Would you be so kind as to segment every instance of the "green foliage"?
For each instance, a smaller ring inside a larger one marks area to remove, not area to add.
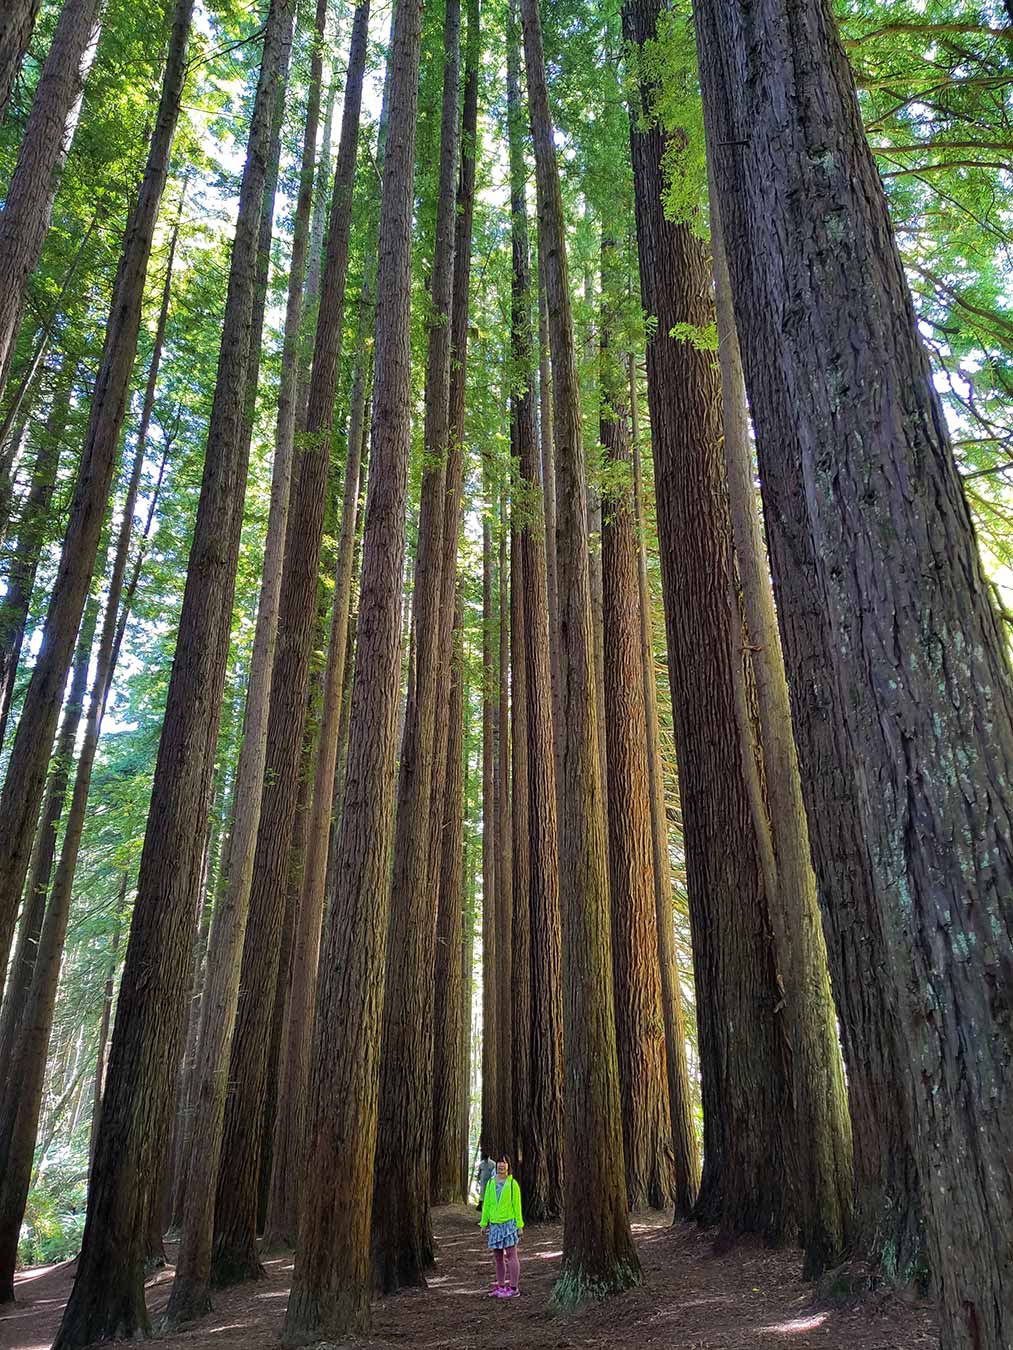
[[[18,1266],[43,1265],[70,1259],[78,1253],[84,1226],[86,1202],[86,1174],[82,1172],[80,1158],[68,1157],[54,1162],[34,1185],[30,1193],[18,1249]]]

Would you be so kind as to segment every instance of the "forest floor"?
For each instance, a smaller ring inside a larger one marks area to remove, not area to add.
[[[621,1350],[748,1350],[775,1346],[787,1350],[921,1350],[938,1344],[933,1311],[927,1303],[884,1294],[832,1302],[820,1301],[800,1277],[800,1254],[744,1242],[722,1257],[714,1256],[709,1235],[688,1224],[672,1228],[663,1214],[643,1216],[633,1225],[646,1280],[640,1288],[570,1317],[550,1314],[549,1292],[559,1269],[561,1230],[558,1226],[529,1226],[522,1242],[521,1297],[508,1302],[486,1297],[493,1268],[473,1211],[451,1206],[435,1212],[439,1264],[427,1291],[410,1291],[376,1303],[371,1338],[341,1342],[342,1350],[389,1350],[410,1346],[420,1350],[585,1350],[588,1346]],[[266,1260],[266,1278],[217,1295],[214,1312],[188,1332],[158,1339],[162,1350],[276,1350],[292,1271],[290,1256]],[[17,1285],[19,1305],[0,1316],[0,1346],[5,1350],[48,1350],[73,1278],[73,1263],[22,1272]],[[172,1275],[171,1268],[156,1272],[148,1286],[149,1306],[155,1318],[166,1302]]]

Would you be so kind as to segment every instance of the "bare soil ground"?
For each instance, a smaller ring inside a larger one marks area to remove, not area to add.
[[[827,1305],[800,1279],[801,1255],[744,1242],[722,1257],[713,1256],[709,1235],[687,1224],[672,1228],[663,1214],[641,1217],[634,1225],[645,1278],[641,1288],[574,1315],[553,1315],[548,1307],[551,1287],[560,1267],[561,1228],[528,1226],[521,1245],[522,1297],[508,1302],[486,1297],[493,1270],[474,1211],[452,1206],[435,1212],[440,1261],[427,1290],[406,1292],[376,1303],[371,1338],[341,1342],[344,1350],[390,1350],[411,1345],[419,1350],[650,1350],[775,1350],[921,1350],[938,1344],[934,1314],[929,1304],[884,1294]],[[213,1313],[186,1333],[158,1339],[163,1350],[276,1350],[293,1266],[290,1257],[267,1259],[265,1279],[218,1294]],[[0,1315],[0,1346],[5,1350],[48,1350],[73,1278],[73,1263],[23,1272],[18,1281],[18,1306]],[[153,1317],[166,1305],[172,1268],[153,1275],[147,1292]]]

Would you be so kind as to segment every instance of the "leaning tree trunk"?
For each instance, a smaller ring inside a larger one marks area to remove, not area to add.
[[[614,474],[612,491],[603,500],[602,548],[607,791],[613,965],[627,1197],[630,1209],[666,1208],[675,1196],[674,1166],[655,897],[647,733],[637,567],[637,530],[632,475],[632,451],[624,365],[612,347],[610,308],[619,294],[615,242],[603,237],[599,391],[601,443]]]
[[[67,789],[73,767],[78,734],[88,688],[88,676],[99,611],[98,600],[92,599],[86,606],[78,641],[58,740],[52,763],[26,887],[25,899],[0,1019],[0,1073],[6,1086],[17,1087],[13,1069],[13,1057],[31,988]]]
[[[398,0],[391,53],[390,117],[385,157],[379,241],[373,423],[356,660],[350,720],[346,790],[336,847],[336,885],[322,956],[298,1254],[283,1336],[287,1345],[304,1345],[361,1331],[368,1325],[371,1284],[371,1208],[376,1140],[379,1063],[392,827],[408,467],[410,455],[411,364],[410,351],[411,233],[419,61],[422,19],[421,0]],[[337,1034],[345,1050],[339,1057],[330,1051]]]
[[[631,137],[642,295],[645,312],[658,320],[646,353],[670,676],[692,931],[704,1124],[704,1166],[696,1212],[703,1222],[720,1223],[724,1238],[753,1231],[778,1241],[787,1235],[791,1218],[786,1152],[791,1130],[779,995],[759,846],[753,823],[736,718],[736,674],[731,611],[732,542],[722,451],[720,384],[712,356],[671,334],[681,324],[703,329],[713,322],[710,269],[704,248],[688,226],[666,219],[662,200],[665,136],[653,116],[654,86],[646,75],[632,88]],[[662,0],[626,0],[623,9],[624,36],[636,46],[653,39]]]
[[[71,397],[77,373],[77,364],[64,357],[55,385],[46,424],[39,437],[30,485],[20,516],[17,542],[7,576],[7,590],[0,604],[0,746],[4,741],[14,693],[16,677],[26,630],[32,595],[50,523],[50,513],[57,480],[62,443],[68,425]]]
[[[107,594],[105,616],[95,655],[95,676],[59,860],[43,922],[39,923],[35,956],[19,973],[24,988],[22,1014],[7,1055],[1,1058],[11,1087],[0,1105],[0,1233],[0,1287],[12,1285],[17,1244],[28,1192],[42,1100],[45,1070],[73,886],[104,709],[136,587],[143,546],[152,525],[161,479],[151,500],[137,566],[126,588],[127,563],[167,318],[178,224],[170,242],[168,265],[133,462],[122,511]],[[61,735],[68,763],[54,772],[62,780],[52,814],[44,813],[30,880],[40,920],[54,854],[58,819],[56,802],[62,807],[71,751],[76,738],[94,624],[92,619],[83,661],[74,676],[82,681],[75,706],[73,685]]]
[[[115,914],[115,924],[112,935],[105,982],[103,987],[102,1008],[97,1045],[92,1107],[89,1137],[89,1175],[94,1158],[94,1152],[108,1062],[108,1047],[115,999],[123,914],[130,875],[125,871],[122,875]]]
[[[460,962],[463,813],[461,760],[463,735],[459,655],[454,650],[460,627],[457,563],[463,496],[465,403],[472,239],[474,212],[479,67],[481,52],[479,0],[467,0],[467,31],[459,173],[457,190],[451,323],[451,361],[449,395],[449,446],[447,456],[441,573],[441,676],[451,680],[451,697],[437,704],[436,748],[438,781],[434,795],[434,846],[438,851],[439,902],[435,984],[434,1102],[431,1191],[434,1201],[461,1199],[459,1058],[462,1029],[465,1018]]]
[[[10,516],[13,491],[13,467],[38,390],[43,361],[48,351],[65,298],[74,281],[80,265],[88,250],[101,213],[101,206],[95,212],[64,275],[60,290],[39,330],[32,357],[26,364],[17,386],[7,402],[7,407],[0,425],[0,544],[5,542],[10,525]]]
[[[261,1132],[267,1083],[269,1033],[278,979],[278,959],[298,798],[311,660],[317,626],[317,590],[344,306],[369,7],[363,2],[355,15],[319,310],[306,423],[290,507],[266,745],[266,768],[229,1073],[232,1088],[226,1104],[214,1220],[213,1281],[221,1286],[259,1275],[260,1267],[256,1247]]]
[[[275,0],[271,8],[242,184],[204,473],[161,740],[114,1034],[83,1247],[76,1281],[56,1343],[60,1350],[122,1335],[147,1334],[148,1321],[143,1292],[143,1243],[150,1201],[136,1177],[147,1175],[168,1123],[184,1025],[184,992],[203,856],[216,735],[224,686],[247,469],[244,419],[257,262],[257,246],[273,114],[290,39],[293,7],[289,0]]]
[[[535,417],[528,222],[525,196],[524,117],[520,86],[521,42],[515,6],[508,31],[508,108],[510,145],[513,254],[512,336],[514,367],[523,381],[515,400],[515,452],[518,459],[524,505],[512,553],[518,554],[522,565],[511,589],[515,604],[523,606],[524,747],[515,736],[515,763],[524,763],[526,802],[515,785],[514,819],[516,843],[527,846],[529,881],[522,915],[515,914],[515,935],[526,926],[530,932],[529,1008],[514,1037],[525,1042],[526,1099],[517,1098],[516,1132],[520,1143],[520,1174],[527,1216],[535,1221],[558,1219],[562,1206],[562,1007],[556,779],[553,734],[545,532],[542,514],[535,506],[541,486]]]
[[[560,701],[564,716],[560,755],[560,886],[563,921],[564,1034],[569,1068],[565,1081],[565,1192],[563,1266],[554,1296],[563,1305],[579,1304],[640,1282],[640,1266],[631,1237],[626,1201],[611,967],[607,850],[603,785],[601,781],[585,491],[586,475],[560,182],[550,113],[538,0],[522,0],[521,9],[538,192],[540,227],[545,233],[546,284],[551,334],[558,483],[557,554],[560,618]]]
[[[0,125],[2,123],[23,58],[28,48],[41,0],[10,0],[0,18]]]
[[[426,372],[424,440],[426,463],[422,485],[414,587],[416,646],[414,696],[409,702],[399,769],[379,1093],[379,1118],[372,1222],[374,1282],[384,1292],[425,1283],[424,1270],[433,1260],[429,1210],[432,1118],[432,1063],[435,931],[437,914],[436,857],[431,838],[431,806],[436,748],[436,700],[446,697],[437,680],[441,654],[440,613],[447,448],[449,443],[450,337],[459,134],[460,0],[445,0],[444,69],[437,213]]]
[[[840,1260],[850,1239],[854,1187],[852,1133],[825,942],[819,910],[786,681],[753,481],[747,409],[717,202],[711,201],[711,217],[718,329],[721,352],[725,458],[736,561],[755,682],[766,795],[756,828],[769,830],[773,876],[768,888],[785,987],[785,1017],[792,1048],[792,1084],[797,1124],[793,1153],[796,1203],[800,1214],[805,1278],[814,1279]]]
[[[261,589],[250,669],[243,737],[236,774],[235,813],[222,862],[224,893],[215,908],[209,940],[207,970],[192,1077],[192,1140],[175,1279],[166,1314],[169,1325],[180,1325],[208,1309],[214,1198],[224,1120],[227,1064],[239,996],[239,971],[249,909],[255,845],[261,813],[268,723],[295,442],[298,360],[304,291],[303,284],[312,208],[326,3],[318,1],[287,298],[271,492]],[[268,215],[273,213],[274,193],[266,187],[260,233],[270,238]],[[275,176],[274,140],[280,133],[280,108],[275,104],[269,179]],[[256,316],[251,333],[251,366],[260,334]],[[251,411],[256,392],[251,369],[248,373]]]
[[[0,217],[0,394],[8,377],[13,348],[21,318],[28,280],[39,260],[50,223],[52,207],[78,117],[83,86],[94,55],[103,0],[64,0],[35,94]],[[17,25],[16,16],[12,15],[12,31]]]
[[[829,9],[814,0],[790,6],[764,0],[745,17],[733,2],[698,6],[702,82],[737,322],[755,427],[778,587],[777,601],[798,725],[815,712],[787,630],[796,599],[815,587],[826,613],[822,633],[833,697],[830,713],[838,743],[848,745],[857,816],[887,958],[885,978],[896,1000],[933,1266],[942,1302],[942,1343],[949,1350],[1013,1342],[1013,1279],[1006,1245],[1013,1198],[1010,1015],[996,992],[1011,967],[1011,806],[1001,787],[1013,772],[1013,690],[1008,659],[894,239],[883,189],[863,129],[850,72]],[[807,759],[801,734],[803,781],[812,786],[825,770]],[[813,566],[802,576],[793,536],[797,527]],[[788,489],[798,503],[781,521],[775,511]]]
[[[27,1201],[42,1103],[45,1073],[76,870],[85,823],[92,776],[104,712],[133,594],[124,590],[136,503],[147,444],[147,425],[154,394],[154,380],[150,377],[144,413],[122,511],[107,593],[105,612],[95,658],[95,673],[61,850],[42,926],[32,983],[10,1068],[10,1084],[17,1084],[17,1093],[6,1092],[0,1112],[0,1300],[13,1281],[18,1239]],[[157,373],[159,349],[157,345],[151,373]]]
[[[686,1050],[686,1039],[674,939],[671,874],[664,778],[660,744],[655,657],[645,542],[635,356],[628,358],[635,503],[637,516],[639,607],[651,816],[652,852],[658,949],[672,1136],[675,1161],[675,1220],[691,1219],[701,1176]]]
[[[73,646],[94,565],[122,427],[137,346],[146,274],[186,73],[186,54],[193,0],[176,0],[160,101],[141,186],[129,220],[109,313],[102,359],[91,401],[89,421],[59,567],[46,619],[41,648],[24,701],[0,802],[0,833],[6,845],[0,863],[0,966],[6,963],[13,919],[23,883]],[[5,273],[0,262],[0,295],[4,294]],[[0,219],[0,257],[5,226]],[[68,0],[63,13],[78,3]]]

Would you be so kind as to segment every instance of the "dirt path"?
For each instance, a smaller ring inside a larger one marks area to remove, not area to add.
[[[376,1304],[372,1338],[342,1343],[343,1350],[390,1350],[407,1345],[420,1350],[649,1350],[754,1350],[759,1346],[789,1350],[923,1350],[937,1344],[933,1314],[924,1304],[910,1304],[892,1297],[843,1308],[819,1307],[799,1277],[800,1255],[743,1244],[719,1259],[712,1256],[708,1237],[687,1224],[673,1229],[662,1216],[652,1216],[634,1226],[646,1280],[640,1289],[574,1316],[550,1316],[546,1302],[559,1267],[561,1230],[556,1226],[527,1229],[522,1244],[522,1298],[506,1302],[485,1297],[493,1270],[472,1211],[450,1207],[435,1214],[440,1262],[427,1291],[404,1293]],[[164,1350],[276,1350],[291,1274],[291,1257],[268,1260],[266,1279],[217,1295],[214,1312],[190,1332],[158,1340]],[[25,1272],[18,1282],[19,1307],[0,1316],[1,1350],[48,1350],[70,1287],[72,1265]],[[172,1271],[161,1271],[149,1284],[149,1305],[156,1316],[166,1303]]]

